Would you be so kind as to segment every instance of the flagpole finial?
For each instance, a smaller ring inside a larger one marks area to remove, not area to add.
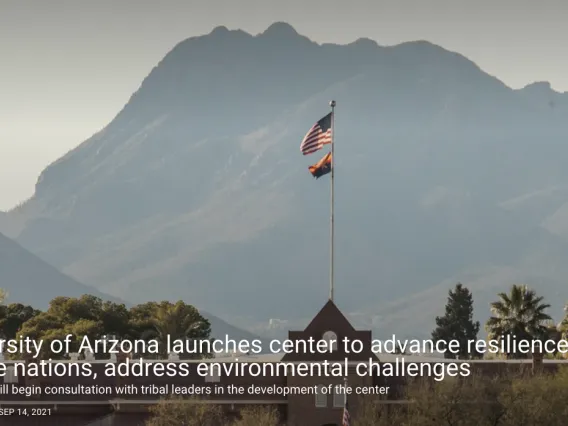
[[[329,103],[330,107],[332,107],[332,108],[336,106],[336,102],[335,100],[331,100]]]

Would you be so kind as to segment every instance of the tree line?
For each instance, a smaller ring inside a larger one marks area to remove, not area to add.
[[[62,339],[69,334],[75,336],[71,346],[77,346],[86,335],[89,339],[99,339],[105,336],[119,339],[136,340],[154,339],[161,343],[165,341],[168,334],[173,339],[209,339],[211,332],[210,323],[196,308],[183,302],[148,302],[128,308],[123,304],[103,300],[89,294],[78,298],[64,297],[55,297],[45,312],[19,303],[4,304],[5,292],[0,290],[0,335],[6,339],[15,339],[21,336],[44,340],[46,344],[53,340]],[[513,285],[508,293],[498,293],[498,300],[490,305],[492,315],[486,323],[485,328],[490,339],[499,339],[503,336],[511,335],[523,340],[546,339],[560,340],[568,330],[568,316],[556,326],[547,311],[551,306],[526,285]],[[432,333],[432,340],[460,341],[460,354],[447,353],[443,356],[464,359],[481,358],[484,354],[467,352],[467,340],[477,340],[481,324],[474,320],[473,296],[468,288],[459,283],[449,292],[444,315],[435,318],[436,326]],[[65,356],[45,352],[42,356],[55,359]],[[524,354],[502,354],[511,358],[528,356]],[[195,354],[197,358],[209,354]],[[48,343],[43,350],[49,351]],[[167,355],[161,352],[160,357]]]
[[[557,326],[547,311],[551,307],[536,292],[525,285],[513,285],[507,293],[498,293],[498,299],[490,304],[491,315],[484,326],[489,339],[498,341],[507,336],[514,336],[516,340],[540,341],[551,340],[558,341],[565,338],[568,324],[568,317],[565,317]],[[441,340],[445,341],[456,340],[460,342],[460,352],[456,354],[447,352],[443,355],[447,358],[474,359],[483,357],[483,353],[469,352],[467,344],[468,340],[477,340],[480,329],[480,321],[474,321],[473,296],[468,288],[459,283],[449,293],[444,315],[435,318],[436,326],[432,333],[432,340],[437,341]],[[499,355],[510,359],[531,357],[531,354],[515,353],[505,353]],[[547,354],[547,356],[562,356],[562,354]]]
[[[181,301],[174,303],[165,301],[140,304],[129,308],[125,305],[109,301],[104,301],[97,297],[88,295],[77,298],[65,297],[55,297],[45,312],[20,303],[0,304],[0,334],[5,339],[16,339],[28,337],[37,340],[42,340],[47,343],[42,346],[41,358],[61,359],[68,355],[51,353],[49,343],[54,340],[61,340],[71,333],[72,337],[71,350],[76,352],[82,339],[86,336],[91,340],[107,338],[130,340],[157,340],[162,351],[158,354],[137,354],[146,358],[165,357],[166,339],[168,335],[173,339],[210,339],[211,329],[209,321],[201,315],[196,308]],[[211,355],[198,353],[184,357],[203,357]],[[95,354],[96,358],[109,357],[104,354]],[[12,356],[17,358],[18,354]]]

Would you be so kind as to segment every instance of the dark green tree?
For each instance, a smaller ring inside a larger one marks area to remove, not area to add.
[[[168,348],[166,344],[168,337],[173,341],[178,339],[185,340],[193,340],[197,341],[210,339],[211,327],[209,321],[201,315],[195,307],[187,304],[180,300],[179,302],[173,303],[167,301],[157,302],[150,302],[134,306],[130,311],[131,327],[134,332],[143,339],[156,339],[160,344],[160,349],[164,351]],[[179,355],[183,358],[201,358],[211,355],[207,353],[198,353],[192,354]],[[163,351],[162,356],[167,355]]]
[[[118,338],[129,338],[133,337],[130,327],[130,316],[128,308],[125,305],[103,300],[97,297],[90,295],[84,295],[78,298],[66,297],[57,297],[52,300],[46,313],[50,314],[57,318],[64,324],[72,324],[81,320],[87,320],[102,323],[102,333],[108,336],[112,335]]]
[[[0,305],[0,334],[3,338],[10,339],[15,339],[19,330],[20,330],[23,324],[30,319],[40,314],[40,311],[33,308],[33,307],[24,305],[19,303],[14,303],[6,305]]]
[[[79,342],[85,335],[92,339],[100,339],[106,336],[115,336],[120,339],[131,337],[130,316],[129,311],[125,305],[107,301],[91,295],[84,295],[78,298],[60,296],[52,300],[47,311],[36,314],[22,324],[18,334],[30,338],[47,342],[63,339],[68,334],[75,336],[71,346],[71,351],[77,351]],[[41,355],[55,359],[65,357],[67,354],[53,354],[49,352],[49,344],[44,344],[43,348],[46,352]],[[104,358],[108,354],[95,354],[100,358]]]
[[[459,282],[452,291],[450,289],[444,316],[436,317],[436,323],[437,327],[432,331],[432,338],[435,342],[440,341],[449,342],[454,339],[460,342],[460,350],[457,355],[448,351],[444,354],[445,358],[456,358],[463,359],[480,358],[482,355],[477,352],[472,353],[468,351],[468,340],[476,340],[480,327],[479,321],[473,321],[473,298],[471,292]]]

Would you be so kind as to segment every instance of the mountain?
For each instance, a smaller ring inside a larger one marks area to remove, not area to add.
[[[118,303],[125,303],[128,307],[132,304],[101,292],[94,287],[86,286],[59,272],[52,266],[43,261],[23,248],[15,242],[0,233],[0,287],[8,292],[8,302],[15,302],[27,304],[40,309],[46,309],[52,299],[58,296],[79,297],[85,294],[93,295],[105,300],[109,300]],[[202,315],[211,322],[212,337],[221,338],[227,335],[236,340],[244,340],[259,339],[260,337],[247,331],[238,328],[211,314],[201,311]]]
[[[266,353],[270,339],[264,337],[266,333],[262,329],[260,335],[256,334],[235,326],[216,316],[204,311],[200,311],[201,315],[209,321],[211,326],[211,337],[220,340],[225,340],[226,336],[230,339],[237,341],[246,341],[251,342],[254,340],[260,340],[262,343],[262,348]]]
[[[555,92],[541,83],[515,91],[466,58],[423,40],[386,47],[364,38],[347,45],[316,44],[284,23],[276,23],[258,36],[220,26],[207,35],[184,40],[167,53],[109,125],[45,169],[39,177],[33,198],[7,214],[3,230],[25,247],[73,277],[104,292],[136,302],[162,298],[183,299],[243,326],[261,328],[281,320],[300,324],[313,315],[327,296],[329,261],[329,179],[312,180],[307,168],[325,154],[325,150],[303,159],[298,142],[317,119],[327,113],[329,99],[336,99],[336,295],[338,304],[362,325],[369,324],[381,333],[427,333],[433,326],[433,316],[445,302],[447,289],[456,281],[474,285],[483,295],[475,298],[479,317],[487,318],[487,304],[497,288],[504,290],[513,282],[526,281],[546,297],[564,300],[568,229],[567,122],[568,94]]]
[[[58,296],[79,297],[85,294],[89,294],[119,303],[125,303],[117,298],[103,293],[95,288],[81,284],[70,277],[63,274],[4,235],[0,233],[0,287],[8,292],[8,302],[14,302],[28,304],[38,309],[46,310],[51,300]]]
[[[526,86],[519,91],[522,96],[526,97],[528,102],[543,109],[552,109],[556,110],[560,109],[564,113],[568,112],[568,104],[566,101],[566,94],[558,93],[553,90],[549,82],[536,82]]]

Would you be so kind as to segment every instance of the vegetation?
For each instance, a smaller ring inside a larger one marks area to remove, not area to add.
[[[358,397],[358,404],[357,411],[353,413],[353,419],[352,424],[355,426],[391,426],[397,423],[392,422],[397,419],[392,410],[389,410],[388,406],[380,403],[382,402],[375,396],[366,395]]]
[[[535,292],[524,285],[513,285],[510,290],[509,294],[505,293],[498,293],[499,300],[491,304],[491,311],[493,315],[487,320],[486,329],[490,338],[499,340],[508,335],[513,336],[518,340],[523,340],[546,339],[549,335],[549,322],[552,318],[545,312],[551,305],[543,303],[543,298],[536,295]],[[522,354],[515,353],[506,355],[510,357],[518,357]]]
[[[395,424],[399,426],[436,426],[440,425],[459,426],[565,426],[568,407],[565,402],[568,397],[568,370],[562,369],[555,376],[538,375],[534,376],[513,375],[497,377],[489,377],[475,376],[464,379],[451,378],[440,382],[428,383],[420,379],[408,384],[405,394],[406,404],[382,404],[376,400],[366,397],[359,399],[359,408],[352,416],[354,426],[365,426],[369,425],[384,426]]]
[[[24,323],[35,316],[39,314],[39,312],[30,306],[26,306],[19,303],[7,304],[9,305],[4,304],[7,298],[7,293],[4,289],[0,289],[0,338],[7,339],[14,339]]]
[[[42,312],[31,307],[18,304],[0,305],[0,332],[5,338],[28,337],[35,339],[42,339],[47,342],[57,339],[62,339],[70,333],[74,336],[71,349],[77,351],[80,342],[85,335],[94,340],[112,336],[118,339],[136,339],[144,340],[155,339],[163,343],[167,334],[173,338],[208,339],[211,331],[209,321],[200,315],[196,308],[181,301],[176,303],[164,302],[151,302],[135,306],[129,309],[125,305],[102,300],[95,296],[85,295],[79,298],[59,297],[52,300],[48,309]],[[41,355],[48,358],[57,359],[66,356],[63,354],[54,354],[49,352],[50,344],[45,344]],[[153,356],[160,357],[164,355],[163,351]],[[199,353],[194,356],[200,357],[209,355]],[[150,354],[137,354],[147,356]]]
[[[202,403],[196,398],[191,398],[185,399],[177,397],[172,397],[164,399],[154,406],[150,408],[151,417],[145,425],[150,426],[218,426],[222,424],[223,412],[219,405]]]
[[[244,408],[240,413],[240,417],[232,423],[232,426],[277,426],[279,423],[279,416],[277,411],[273,407],[256,406]]]
[[[442,425],[461,426],[565,426],[568,415],[568,406],[564,403],[568,397],[568,370],[564,366],[554,375],[529,375],[518,373],[489,377],[474,375],[466,379],[450,378],[440,382],[432,382],[421,379],[411,380],[406,387],[401,404],[388,404],[384,401],[370,395],[356,397],[351,422],[353,426],[434,426]],[[151,409],[152,415],[146,426],[210,425],[215,426],[279,426],[278,412],[268,407],[247,407],[242,410],[239,418],[232,420],[227,416],[219,405],[195,401],[165,399]]]
[[[19,303],[12,303],[14,304],[0,305],[0,333],[3,338],[8,339],[15,339],[19,330],[20,330],[25,322],[38,315],[39,315],[40,311],[36,310],[30,306],[26,306]]]
[[[561,322],[558,327],[558,330],[561,334],[561,338],[566,340],[567,338],[568,340],[568,305],[567,303],[564,307],[564,311],[565,315],[564,319]]]
[[[513,285],[508,293],[498,293],[498,300],[490,304],[491,316],[485,325],[489,339],[500,341],[506,336],[510,336],[519,341],[552,340],[557,342],[564,338],[568,335],[568,304],[565,308],[566,318],[557,326],[546,311],[550,306],[533,290],[524,285]],[[432,332],[432,340],[437,341],[442,340],[446,341],[455,340],[460,341],[460,354],[445,353],[446,358],[456,357],[461,359],[502,357],[513,358],[523,358],[530,357],[531,353],[504,353],[500,354],[484,353],[468,353],[467,340],[476,340],[480,326],[479,322],[473,320],[473,297],[469,289],[458,283],[455,288],[450,290],[444,316],[436,317],[436,327]],[[556,353],[543,354],[549,358],[563,358],[566,354]]]
[[[454,340],[460,342],[460,353],[456,354],[449,352],[444,353],[446,358],[458,358],[462,359],[475,358],[479,358],[481,355],[477,353],[469,353],[467,343],[470,340],[476,340],[480,327],[479,321],[473,321],[473,298],[471,292],[460,283],[457,283],[454,290],[450,290],[445,310],[445,315],[441,317],[436,317],[436,328],[432,333],[432,340],[437,341],[441,340],[447,342]]]
[[[209,338],[211,331],[209,322],[201,316],[196,308],[181,301],[176,302],[178,303],[173,304],[169,302],[150,302],[136,306],[131,309],[127,328],[125,328],[132,337],[157,340],[160,344],[160,348],[166,349],[166,340],[169,335],[171,340],[188,338],[197,339],[205,339]],[[210,354],[199,353],[195,356],[202,357],[209,356]],[[166,352],[162,351],[158,356],[164,356]]]
[[[260,406],[246,407],[241,410],[237,418],[231,419],[224,411],[220,405],[209,403],[206,401],[201,401],[197,398],[165,398],[150,409],[151,415],[150,419],[146,422],[146,426],[261,426],[278,426],[280,423],[277,411],[271,407]]]

